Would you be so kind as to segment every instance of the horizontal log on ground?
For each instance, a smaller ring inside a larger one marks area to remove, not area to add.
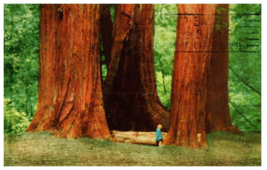
[[[141,144],[156,145],[155,132],[144,132],[126,131],[119,131],[113,130],[112,133],[112,137],[114,138],[115,142],[131,143],[134,144]],[[167,134],[166,132],[162,132],[163,141],[166,138]]]

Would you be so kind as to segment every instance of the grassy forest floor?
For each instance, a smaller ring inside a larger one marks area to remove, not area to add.
[[[38,132],[34,133],[4,134],[4,166],[261,166],[261,133],[243,132],[239,134],[234,134],[222,132],[211,133],[207,135],[209,148],[203,149],[195,149],[173,146],[155,147],[157,146],[141,145],[133,144],[115,143],[105,140],[96,140],[88,138],[82,138],[75,140],[71,139],[59,138],[54,137],[51,132]]]

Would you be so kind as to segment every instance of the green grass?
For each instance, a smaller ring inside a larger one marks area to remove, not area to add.
[[[235,134],[219,132],[208,134],[208,141],[209,147],[205,149],[195,149],[173,146],[155,147],[157,146],[118,143],[114,143],[106,140],[98,140],[87,138],[81,138],[76,140],[72,139],[58,138],[54,137],[51,132],[37,132],[33,133],[4,134],[4,166],[261,166],[261,133],[244,132],[239,134]]]

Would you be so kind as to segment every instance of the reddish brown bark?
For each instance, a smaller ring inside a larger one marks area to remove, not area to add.
[[[156,84],[155,80],[153,46],[154,18],[153,5],[143,5],[140,11],[140,5],[134,4],[115,5],[114,41],[111,54],[111,62],[108,69],[108,74],[105,83],[105,108],[110,129],[123,130],[135,130],[140,131],[155,130],[158,123],[163,124],[163,130],[168,128],[168,113],[161,104],[157,95]]]
[[[206,119],[206,110],[205,108],[206,104],[207,82],[206,77],[211,55],[211,41],[213,34],[215,18],[215,4],[210,5],[208,4],[182,4],[178,6],[178,11],[180,15],[178,15],[176,51],[174,62],[171,98],[170,121],[170,127],[166,139],[162,143],[166,145],[173,144],[180,146],[185,146],[193,148],[198,148],[207,146],[205,125]],[[188,14],[195,14],[193,15],[186,15]]]
[[[26,131],[39,131],[52,130],[56,132],[56,136],[71,138],[76,138],[82,136],[86,136],[94,138],[110,138],[109,128],[106,121],[102,98],[100,68],[99,19],[99,5],[69,5],[54,5],[41,5],[40,41],[40,60],[39,83],[39,91],[37,111],[30,125]]]
[[[228,32],[229,20],[229,4],[221,4],[217,5],[215,25],[217,25],[214,33],[213,40],[213,46],[211,58],[210,66],[207,77],[207,107],[206,105],[207,113],[207,119],[206,130],[207,132],[218,131],[224,131],[237,132],[239,131],[236,127],[232,126],[230,116],[228,100],[228,64],[229,60],[228,43],[229,36]]]
[[[104,89],[105,93],[111,93],[115,78],[118,70],[118,66],[120,61],[120,57],[124,46],[124,43],[128,40],[129,36],[129,34],[132,28],[133,22],[132,18],[134,14],[133,12],[135,7],[135,5],[131,4],[117,4],[119,5],[115,5],[115,18],[113,34],[114,34],[114,41],[112,45],[111,54],[111,61],[108,67],[108,73],[105,80]]]
[[[163,126],[162,130],[167,132],[169,125],[169,114],[161,103],[158,96],[157,91],[155,75],[154,60],[154,5],[150,4],[144,4],[140,7],[142,8],[141,13],[140,23],[141,27],[140,33],[141,37],[141,45],[140,74],[142,91],[145,102],[144,101],[146,111],[150,120],[149,121],[155,129],[159,123]]]

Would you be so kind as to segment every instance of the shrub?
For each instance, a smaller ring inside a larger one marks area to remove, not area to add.
[[[11,103],[12,103],[10,99],[4,99],[4,133],[17,133],[25,131],[25,130],[28,126],[30,124],[29,117],[23,112],[19,112],[15,109],[11,107]]]

